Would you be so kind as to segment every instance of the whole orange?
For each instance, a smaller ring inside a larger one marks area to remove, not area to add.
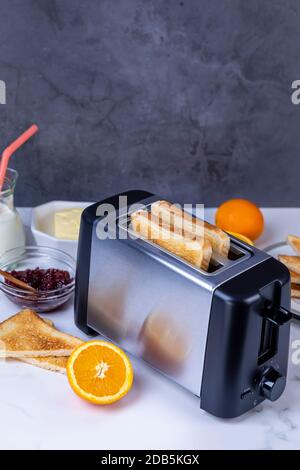
[[[257,238],[262,234],[264,227],[264,220],[263,215],[259,208],[255,204],[248,200],[244,199],[231,199],[220,205],[216,213],[216,225],[220,228],[225,231],[237,232],[253,240]]]

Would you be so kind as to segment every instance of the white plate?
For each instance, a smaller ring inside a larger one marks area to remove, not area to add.
[[[265,251],[273,257],[277,259],[278,259],[278,255],[288,255],[297,256],[297,255],[293,249],[285,242],[282,242],[275,244],[268,247],[263,250]],[[291,310],[295,317],[296,318],[300,320],[300,299],[293,299],[292,297],[291,302]]]

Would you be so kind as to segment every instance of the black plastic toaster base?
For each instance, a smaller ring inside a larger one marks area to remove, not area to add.
[[[234,418],[253,408],[267,398],[273,400],[278,398],[284,390],[287,372],[289,346],[290,318],[290,313],[283,308],[290,309],[290,280],[288,270],[276,260],[270,258],[265,261],[225,283],[215,290],[212,303],[205,358],[201,392],[201,408],[218,417],[227,418]],[[264,385],[266,381],[271,390],[265,390]]]

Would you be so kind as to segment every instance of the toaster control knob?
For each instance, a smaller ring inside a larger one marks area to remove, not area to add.
[[[263,376],[260,383],[260,391],[263,396],[269,400],[274,401],[278,399],[284,391],[286,383],[286,378],[282,376],[279,372],[272,368],[269,368]]]

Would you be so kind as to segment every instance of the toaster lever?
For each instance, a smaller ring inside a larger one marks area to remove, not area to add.
[[[265,317],[270,321],[270,322],[279,327],[287,323],[291,320],[292,316],[292,313],[287,309],[281,306],[279,306],[275,305],[271,303],[266,307],[267,313]]]
[[[262,325],[260,345],[259,349],[258,358],[258,365],[263,364],[270,359],[276,354],[278,347],[278,336],[280,327],[284,325],[289,322],[292,317],[291,312],[283,307],[277,305],[273,302],[266,300],[264,306],[262,313]]]

